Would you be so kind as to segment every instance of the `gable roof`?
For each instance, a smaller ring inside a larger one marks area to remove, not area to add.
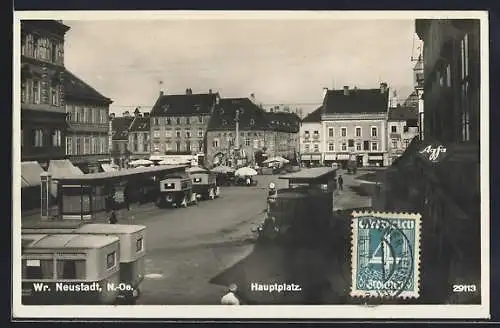
[[[383,94],[379,88],[377,89],[350,89],[347,95],[344,94],[344,90],[329,90],[326,95],[324,101],[325,114],[351,114],[374,113],[383,113],[388,111],[389,92],[388,88]]]
[[[128,134],[130,126],[134,119],[134,117],[115,117],[112,121],[112,140],[117,141],[119,141],[128,140]]]
[[[65,74],[64,82],[64,86],[65,98],[74,99],[91,100],[101,102],[107,104],[111,104],[112,100],[109,98],[104,96],[88,84],[66,69]]]
[[[213,107],[217,103],[218,93],[208,93],[206,94],[191,94],[169,95],[163,95],[158,98],[150,113],[150,117],[167,116],[185,116],[206,115],[210,115]]]
[[[418,112],[416,107],[394,107],[389,109],[389,113],[388,118],[389,121],[398,121],[417,120],[418,118]]]
[[[312,112],[307,115],[303,120],[302,118],[302,123],[317,123],[321,122],[321,116],[323,108],[323,106],[320,106],[320,107],[316,109]]]
[[[148,117],[134,117],[134,118],[129,128],[130,133],[131,132],[149,132],[150,130],[150,118]]]
[[[234,130],[236,127],[236,123],[235,119],[237,110],[239,110],[239,129],[244,130],[263,130],[266,124],[265,112],[251,101],[249,98],[225,98],[220,100],[220,103],[218,107],[213,113],[210,119],[208,126],[208,131],[219,130]]]

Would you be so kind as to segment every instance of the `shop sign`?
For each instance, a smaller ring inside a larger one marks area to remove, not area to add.
[[[440,161],[445,156],[447,152],[447,148],[442,145],[439,145],[434,147],[431,145],[427,145],[424,149],[419,152],[423,158],[424,158],[431,162],[435,163]]]

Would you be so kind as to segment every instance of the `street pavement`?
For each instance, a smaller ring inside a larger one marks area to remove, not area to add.
[[[246,187],[238,187],[234,186],[221,188],[221,197],[211,201],[202,201],[197,204],[186,208],[172,209],[158,209],[152,204],[134,205],[120,223],[140,224],[147,226],[146,246],[148,251],[145,262],[146,276],[141,288],[141,297],[137,304],[178,305],[190,305],[219,304],[220,298],[225,292],[225,287],[212,284],[210,280],[246,257],[253,251],[255,237],[251,227],[262,222],[266,206],[267,188],[270,182],[274,182],[278,188],[286,185],[286,181],[278,179],[278,176],[257,176],[258,186]],[[359,185],[354,176],[345,174],[344,179],[344,190],[335,196],[335,209],[370,206],[370,199],[366,196],[360,196],[349,187]],[[38,215],[24,216],[22,221],[36,220]]]

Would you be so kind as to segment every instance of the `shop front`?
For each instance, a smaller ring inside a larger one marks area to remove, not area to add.
[[[350,159],[351,155],[348,153],[340,153],[342,154],[337,154],[337,162],[342,169],[347,169],[348,163]]]
[[[324,155],[324,162],[325,166],[331,167],[329,166],[332,166],[335,162],[336,164],[337,156],[336,154],[328,154],[328,153]]]
[[[322,155],[320,154],[302,154],[300,158],[301,158],[301,164],[307,167],[313,167],[320,166],[321,164]]]
[[[384,158],[383,153],[369,153],[368,156],[368,166],[377,166],[381,167],[384,166]]]

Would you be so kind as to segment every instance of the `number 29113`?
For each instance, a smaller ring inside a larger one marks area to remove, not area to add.
[[[476,292],[476,285],[466,285],[457,284],[453,285],[453,292],[458,293],[472,293]]]

